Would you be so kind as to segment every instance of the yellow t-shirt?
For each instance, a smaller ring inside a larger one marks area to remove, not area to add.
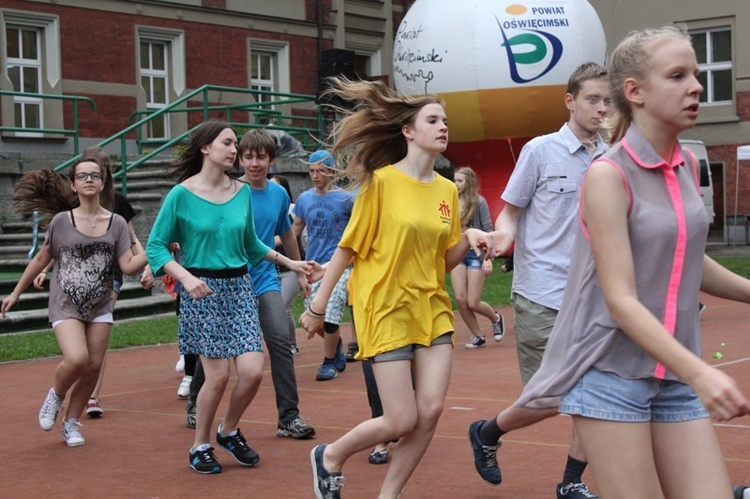
[[[355,201],[352,215],[339,245],[355,252],[354,266],[350,279],[359,352],[357,358],[367,358],[411,344],[429,345],[434,339],[447,332],[453,331],[453,314],[450,299],[445,287],[445,253],[461,239],[458,197],[455,185],[438,174],[432,182],[420,182],[389,165],[376,171],[371,183],[359,193]]]

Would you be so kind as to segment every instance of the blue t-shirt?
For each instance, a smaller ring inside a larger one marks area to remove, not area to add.
[[[262,189],[251,188],[251,194],[255,227],[258,237],[262,242],[270,247],[274,247],[274,236],[283,234],[290,230],[291,226],[288,215],[290,200],[285,189],[274,182],[267,182],[266,187]],[[277,271],[274,264],[268,261],[263,260],[254,265],[249,265],[249,270],[257,296],[259,296],[268,291],[281,289]]]
[[[317,194],[314,188],[303,192],[299,197],[293,209],[293,215],[302,219],[306,224],[308,239],[306,254],[306,259],[322,264],[329,261],[338,245],[344,230],[351,216],[354,199],[354,193],[336,187],[332,190],[322,195]]]

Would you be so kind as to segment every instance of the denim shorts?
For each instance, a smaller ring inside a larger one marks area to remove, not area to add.
[[[415,356],[415,349],[424,348],[424,345],[412,344],[375,355],[371,360],[374,362],[382,362],[406,360],[414,360]],[[433,346],[453,343],[453,332],[451,331],[436,338],[431,342],[430,346]]]
[[[121,289],[123,282],[123,281],[115,279],[114,281],[113,279],[113,290],[118,296],[120,293]]]
[[[591,367],[561,399],[559,407],[560,413],[610,421],[625,422],[682,422],[710,417],[708,413],[691,387],[681,382],[672,380],[660,380],[655,378],[639,379],[624,379],[613,373],[600,371]]]
[[[460,263],[464,265],[469,269],[476,270],[482,270],[482,261],[471,248],[464,257]]]

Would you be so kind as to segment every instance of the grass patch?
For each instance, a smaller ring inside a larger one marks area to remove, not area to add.
[[[177,316],[169,316],[117,323],[113,326],[110,342],[110,349],[115,349],[177,342]],[[53,333],[49,330],[36,332],[0,335],[0,362],[24,360],[60,355],[60,351]],[[495,263],[495,272],[485,280],[483,299],[493,307],[509,305],[512,274],[502,273],[499,268],[503,261],[498,259]],[[717,262],[740,275],[750,278],[750,258],[738,257],[715,258]],[[298,318],[304,310],[303,299],[297,299],[293,306],[293,315]],[[450,275],[447,279],[448,291],[455,310],[455,302],[450,284]],[[351,320],[348,310],[344,318],[345,323]]]
[[[115,349],[177,342],[177,316],[171,317],[161,317],[118,323],[113,326],[109,348]],[[54,334],[50,329],[43,331],[0,335],[0,362],[24,360],[62,355]]]

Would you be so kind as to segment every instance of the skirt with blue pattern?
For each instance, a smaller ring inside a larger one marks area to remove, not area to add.
[[[239,277],[223,278],[200,277],[214,293],[202,299],[196,301],[184,289],[180,289],[180,303],[178,333],[178,342],[180,354],[197,354],[212,358],[234,358],[244,353],[262,351],[257,298],[250,275],[247,274]]]

